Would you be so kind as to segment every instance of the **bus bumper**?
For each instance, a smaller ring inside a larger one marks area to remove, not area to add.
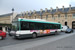
[[[15,38],[25,38],[32,37],[32,34],[17,34],[13,36],[15,36]]]

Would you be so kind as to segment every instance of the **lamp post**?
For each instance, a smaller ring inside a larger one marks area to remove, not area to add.
[[[12,8],[12,13],[11,22],[11,24],[13,20],[14,8]]]
[[[14,8],[12,8],[12,14],[14,12]]]

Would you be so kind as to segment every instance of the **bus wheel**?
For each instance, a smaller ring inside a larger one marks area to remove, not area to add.
[[[4,37],[0,36],[0,40],[3,40],[3,38]]]
[[[59,34],[56,30],[55,33],[55,35],[58,35]]]
[[[36,38],[37,36],[36,32],[35,34],[34,32],[32,35],[32,38]]]

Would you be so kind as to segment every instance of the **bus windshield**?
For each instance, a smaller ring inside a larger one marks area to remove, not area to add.
[[[12,29],[10,30],[15,30],[13,31],[19,30],[19,26],[18,21],[13,21],[12,24]]]

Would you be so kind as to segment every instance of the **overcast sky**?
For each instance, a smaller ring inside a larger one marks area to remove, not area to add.
[[[26,11],[24,12],[32,10],[33,12],[33,10],[40,11],[40,9],[46,10],[44,9],[46,8],[50,9],[51,6],[54,10],[55,9],[57,5],[59,8],[62,8],[63,4],[65,7],[69,7],[70,3],[72,6],[75,6],[75,0],[0,0],[0,15],[3,14],[11,13],[12,12],[11,9],[14,8],[15,12],[20,13]]]

